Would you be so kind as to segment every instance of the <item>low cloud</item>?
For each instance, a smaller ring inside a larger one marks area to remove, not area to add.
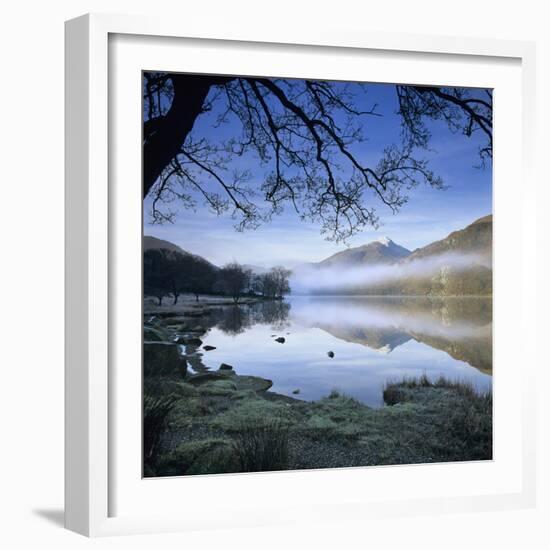
[[[391,284],[410,279],[433,277],[443,269],[465,271],[479,265],[489,267],[489,263],[487,258],[477,254],[446,253],[439,255],[387,265],[363,266],[335,266],[325,267],[305,266],[295,269],[291,278],[291,286],[293,293],[301,293],[343,291],[361,288],[366,288],[386,284]]]

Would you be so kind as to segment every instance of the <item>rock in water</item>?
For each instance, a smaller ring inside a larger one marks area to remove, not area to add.
[[[279,337],[275,339],[276,342],[281,343],[285,343],[285,341],[286,341],[284,337]]]
[[[219,370],[233,370],[233,366],[223,363],[222,363],[219,368]]]
[[[327,354],[330,358],[333,358],[335,354],[334,353],[333,351],[328,351]]]
[[[145,376],[170,375],[180,375],[185,377],[187,372],[187,362],[185,358],[180,355],[179,347],[176,344],[163,342],[145,342],[143,346],[143,368]]]
[[[292,393],[296,395],[300,393],[300,389],[295,389]]]
[[[216,347],[214,346],[208,345],[204,345],[202,349],[206,351],[210,351],[216,349]]]
[[[198,347],[202,345],[203,341],[200,338],[196,337],[184,337],[186,336],[178,338],[177,343],[177,344],[184,345],[194,346]]]

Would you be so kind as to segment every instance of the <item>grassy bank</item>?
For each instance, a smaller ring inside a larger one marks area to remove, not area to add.
[[[177,381],[164,377],[146,382],[147,399],[155,407],[146,410],[145,426],[153,426],[159,436],[154,454],[148,456],[146,475],[185,475],[215,473],[419,463],[492,459],[492,399],[490,395],[479,395],[469,386],[444,380],[431,383],[426,379],[406,380],[388,385],[383,392],[387,405],[376,410],[335,391],[319,401],[305,402],[278,395],[266,390],[270,383],[259,378],[227,373],[213,373],[208,377]],[[159,408],[165,415],[160,427],[157,416]],[[156,439],[146,433],[147,442]],[[158,399],[168,405],[163,408]]]

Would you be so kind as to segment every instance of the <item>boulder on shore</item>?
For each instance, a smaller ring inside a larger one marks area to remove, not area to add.
[[[187,362],[185,358],[181,356],[178,346],[174,343],[162,342],[145,342],[143,345],[143,370],[145,376],[172,375],[180,375],[185,378],[187,372]]]
[[[268,390],[272,387],[273,383],[271,380],[255,376],[239,375],[235,377],[235,381],[239,390],[251,390],[257,392],[263,392]]]
[[[225,363],[222,363],[219,368],[219,370],[235,370],[232,368],[234,367],[230,365]]]
[[[221,380],[225,380],[226,378],[222,373],[216,372],[204,372],[192,376],[186,381],[193,385],[201,385],[212,381]]]
[[[146,342],[156,342],[169,341],[170,339],[169,334],[159,326],[155,326],[144,324],[143,329],[143,340]]]

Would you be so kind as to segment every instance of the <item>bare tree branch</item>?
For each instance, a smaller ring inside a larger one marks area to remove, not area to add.
[[[409,191],[421,183],[444,189],[443,181],[431,171],[426,160],[418,156],[422,148],[427,148],[431,136],[426,119],[442,119],[452,131],[462,130],[467,137],[480,130],[487,138],[487,146],[480,148],[481,159],[490,158],[492,151],[492,91],[474,94],[459,88],[396,86],[403,130],[400,143],[389,144],[374,163],[366,161],[366,148],[357,146],[366,140],[362,119],[381,116],[376,105],[369,106],[365,96],[367,85],[338,83],[322,81],[152,73],[144,73],[144,196],[152,196],[152,220],[161,223],[173,220],[174,213],[168,209],[172,203],[194,209],[199,198],[218,215],[230,210],[237,229],[255,228],[290,205],[300,217],[320,223],[322,232],[328,239],[345,240],[365,227],[378,225],[377,207],[381,205],[396,213],[407,201]],[[194,139],[192,129],[197,118],[209,111],[217,111],[216,129],[228,124],[241,130],[225,140]],[[256,164],[255,177],[264,170],[262,181],[252,181],[252,174],[235,160],[242,157]]]

